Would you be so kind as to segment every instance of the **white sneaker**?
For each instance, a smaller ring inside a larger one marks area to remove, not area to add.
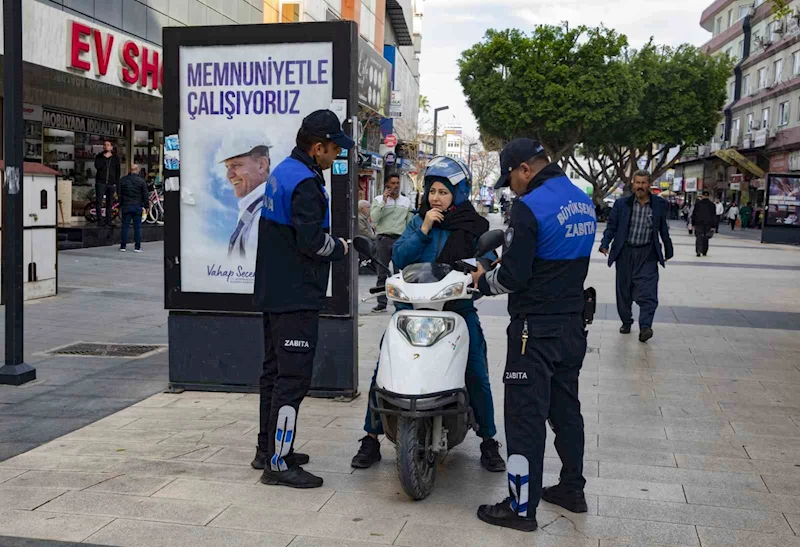
[[[134,252],[137,253],[141,253],[144,251],[141,249],[134,249]]]
[[[121,248],[120,247],[119,252],[126,252],[126,249],[125,248]]]

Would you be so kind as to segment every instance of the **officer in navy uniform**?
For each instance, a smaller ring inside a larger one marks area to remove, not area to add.
[[[507,465],[510,496],[499,504],[480,506],[478,518],[490,524],[532,532],[537,528],[535,513],[540,497],[574,512],[587,512],[583,488],[584,427],[578,395],[578,380],[586,350],[584,281],[587,275],[597,225],[595,209],[589,197],[573,184],[558,165],[550,162],[542,146],[531,139],[516,139],[504,147],[501,153],[501,176],[495,188],[509,185],[518,197],[511,210],[510,226],[506,233],[501,266],[487,272],[481,267],[472,275],[483,296],[508,294],[510,319],[506,366],[504,374],[506,436],[509,456]],[[557,486],[542,490],[542,474],[547,420],[555,433],[555,445],[562,462],[561,480]]]
[[[254,294],[255,304],[263,313],[265,355],[260,383],[260,429],[256,456],[251,465],[264,471],[260,481],[265,484],[304,488],[320,487],[324,481],[299,467],[308,462],[308,455],[293,452],[299,406],[310,387],[313,364],[318,335],[319,312],[325,301],[331,262],[342,260],[348,252],[347,241],[330,236],[329,200],[325,189],[324,170],[330,169],[342,149],[352,149],[355,143],[343,131],[336,114],[328,110],[319,110],[303,119],[292,154],[276,167],[267,181],[260,221]]]

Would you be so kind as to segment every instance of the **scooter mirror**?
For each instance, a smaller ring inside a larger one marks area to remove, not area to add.
[[[374,246],[372,242],[369,238],[362,236],[355,236],[352,241],[353,247],[361,254],[369,258],[374,259],[375,257],[375,251]]]
[[[499,230],[491,230],[484,233],[478,240],[477,247],[476,257],[480,257],[491,251],[503,246],[505,237],[503,231],[498,229]]]

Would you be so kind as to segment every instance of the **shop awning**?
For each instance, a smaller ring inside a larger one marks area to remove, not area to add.
[[[413,40],[404,15],[403,9],[398,0],[387,0],[386,7],[393,30],[397,39],[397,45],[402,46],[413,46]]]
[[[715,152],[715,155],[727,163],[737,167],[743,172],[749,173],[755,177],[760,178],[764,176],[764,171],[753,162],[743,156],[733,148],[721,149]]]

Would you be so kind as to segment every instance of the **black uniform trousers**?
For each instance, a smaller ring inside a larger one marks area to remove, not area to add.
[[[582,491],[586,483],[583,473],[584,439],[584,425],[578,393],[580,371],[585,355],[587,343],[582,314],[563,314],[559,315],[531,315],[512,319],[507,331],[508,338],[507,361],[504,375],[505,391],[505,423],[508,448],[508,478],[513,508],[522,516],[533,517],[541,497],[543,465],[546,435],[545,420],[549,422],[555,434],[555,446],[562,462],[561,483],[570,489]],[[527,343],[523,343],[523,332],[527,328]]]
[[[388,267],[392,259],[393,247],[394,244],[400,236],[388,234],[378,234],[376,240],[376,253],[379,261]],[[384,268],[377,267],[378,278],[376,287],[384,287],[389,274]],[[380,306],[386,307],[389,302],[385,294],[378,296],[377,301]],[[391,270],[396,271],[393,265]]]
[[[709,225],[702,224],[698,224],[693,228],[695,229],[696,245],[696,253],[698,254],[707,255],[709,248],[709,241],[713,227]]]
[[[639,324],[641,330],[651,328],[658,305],[658,283],[659,279],[658,264],[658,258],[654,247],[651,243],[641,247],[634,247],[626,244],[622,249],[616,262],[616,293],[618,313],[623,324],[629,325],[633,324],[632,307],[633,302],[637,303],[640,309]]]
[[[310,388],[313,364],[318,337],[319,311],[297,311],[286,313],[265,313],[263,317],[264,339],[264,353],[263,370],[260,380],[260,431],[258,437],[258,447],[270,456],[269,466],[275,471],[285,470],[293,466],[291,455],[297,430],[297,418],[300,404]]]

